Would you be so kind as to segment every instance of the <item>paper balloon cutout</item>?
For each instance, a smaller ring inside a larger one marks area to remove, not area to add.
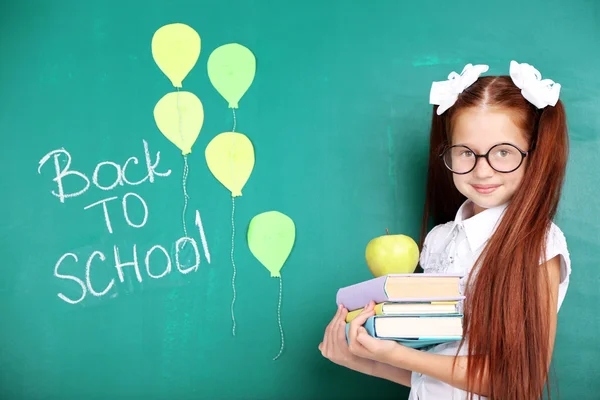
[[[152,41],[152,53],[155,61],[161,70],[170,80],[173,86],[177,88],[182,88],[182,82],[194,66],[198,59],[201,47],[201,40],[199,35],[194,29],[187,25],[179,23],[174,23],[162,27],[157,30],[153,36]]]
[[[238,108],[238,103],[253,82],[256,70],[256,60],[254,55],[248,48],[236,43],[230,43],[219,47],[212,52],[208,60],[208,73],[210,81],[215,88],[225,99],[229,104],[229,108]]]
[[[183,155],[191,154],[191,149],[197,138],[203,125],[204,119],[204,111],[201,101],[191,92],[180,91],[169,93],[159,100],[154,109],[154,116],[157,126],[164,136],[168,139],[180,149]]]
[[[247,236],[249,247],[252,253],[270,272],[272,277],[280,277],[280,272],[292,249],[295,241],[295,225],[292,219],[286,215],[277,211],[270,211],[258,215],[253,218],[250,223]]]
[[[219,182],[231,191],[232,197],[242,196],[242,189],[248,180],[252,172],[255,163],[254,150],[253,146],[247,136],[241,133],[231,132],[224,132],[213,138],[206,148],[205,155],[208,166],[211,172]]]

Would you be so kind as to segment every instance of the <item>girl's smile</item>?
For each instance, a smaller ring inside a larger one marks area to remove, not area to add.
[[[501,185],[493,185],[471,184],[471,185],[478,193],[486,195],[491,194],[497,190]]]

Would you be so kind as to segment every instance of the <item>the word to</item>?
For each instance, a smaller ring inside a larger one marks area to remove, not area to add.
[[[143,227],[146,223],[148,218],[148,207],[146,203],[142,197],[135,193],[131,192],[125,195],[122,200],[122,205],[124,217],[128,225],[135,228],[139,228]],[[143,207],[144,211],[144,215],[140,223],[133,223],[129,217],[128,208],[127,210],[128,198],[132,196],[138,199]],[[84,207],[85,211],[102,203],[106,227],[111,234],[113,233],[111,222],[109,215],[107,206],[107,202],[118,199],[117,195],[109,198],[104,199]]]

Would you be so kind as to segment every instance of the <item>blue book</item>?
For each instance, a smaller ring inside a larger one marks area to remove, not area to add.
[[[413,348],[421,348],[449,342],[458,341],[462,339],[462,314],[441,314],[437,315],[424,315],[412,316],[396,315],[378,315],[370,317],[364,324],[366,331],[373,337],[380,339],[396,341],[403,345]],[[346,336],[348,341],[348,330],[351,323],[346,323]]]

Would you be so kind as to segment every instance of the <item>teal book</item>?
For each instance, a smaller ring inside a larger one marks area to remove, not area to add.
[[[370,317],[364,324],[366,331],[373,337],[386,340],[393,340],[405,346],[417,349],[449,342],[458,341],[462,339],[462,314],[442,314],[438,315],[403,316],[399,315],[378,315]],[[347,340],[350,323],[346,323],[346,334]]]

